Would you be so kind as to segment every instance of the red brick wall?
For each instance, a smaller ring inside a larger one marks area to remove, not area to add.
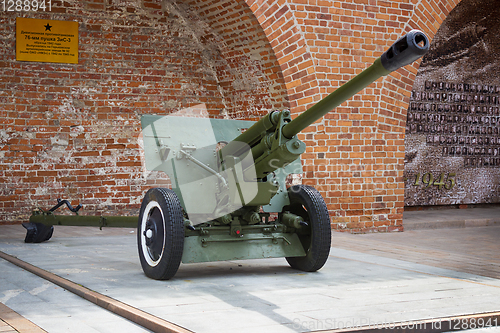
[[[419,61],[378,81],[315,124],[302,136],[308,146],[304,159],[305,171],[303,183],[313,185],[321,191],[328,205],[332,218],[333,229],[358,232],[402,230],[402,217],[404,202],[404,138],[407,106]],[[300,113],[370,65],[389,45],[406,32],[414,28],[422,29],[432,39],[443,20],[460,0],[417,1],[403,0],[389,1],[367,0],[299,0],[277,1],[246,0],[261,24],[272,45],[282,69],[293,113]]]
[[[167,113],[204,102],[213,117],[234,117],[252,119],[274,109],[291,108],[293,115],[302,112],[373,62],[394,41],[411,28],[420,28],[432,37],[458,0],[422,1],[334,0],[282,0],[278,1],[246,0],[137,1],[135,6],[116,0],[75,1],[54,2],[52,13],[21,14],[25,17],[76,21],[80,23],[80,61],[78,65],[27,63],[15,62],[15,14],[0,12],[0,213],[0,223],[22,222],[34,206],[50,207],[59,196],[79,201],[92,213],[135,213],[147,188],[163,181],[158,175],[143,176],[137,142],[140,115],[146,113]],[[313,185],[321,191],[329,207],[334,229],[357,232],[402,230],[404,137],[407,104],[418,67],[417,63],[383,78],[312,126],[301,136],[308,146],[304,159],[304,183]]]
[[[193,3],[168,1],[132,1],[125,4],[121,1],[52,1],[52,12],[22,13],[0,12],[0,223],[16,223],[26,221],[33,207],[51,208],[59,197],[84,204],[84,214],[137,214],[143,195],[148,188],[166,182],[161,175],[143,173],[138,144],[141,114],[164,114],[203,103],[212,117],[256,118],[272,109],[288,108],[286,92],[279,66],[264,33],[246,4],[237,5],[229,1],[221,8],[208,2]],[[79,25],[79,61],[78,65],[50,63],[20,62],[15,60],[15,16],[45,19],[78,21]]]

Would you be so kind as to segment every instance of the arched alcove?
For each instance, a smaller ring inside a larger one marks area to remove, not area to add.
[[[431,39],[459,0],[387,1],[331,0],[307,3],[298,0],[274,1],[247,0],[243,1],[215,0],[145,0],[141,1],[105,0],[81,1],[54,2],[51,12],[21,13],[25,17],[79,21],[79,65],[15,61],[15,16],[0,11],[0,81],[3,122],[0,126],[0,187],[1,221],[23,222],[33,206],[51,207],[57,197],[83,202],[89,213],[123,214],[135,213],[145,190],[153,186],[165,186],[165,179],[155,176],[145,177],[138,151],[139,118],[141,114],[166,114],[203,103],[211,117],[255,119],[273,109],[290,108],[294,117],[367,67],[393,42],[412,28],[422,29]],[[404,205],[404,141],[408,104],[420,62],[416,62],[378,81],[300,134],[308,148],[303,157],[304,183],[315,186],[327,201],[334,229],[357,232],[401,230]]]
[[[355,232],[403,230],[404,188],[404,142],[407,108],[412,88],[420,62],[400,69],[379,80],[304,131],[301,137],[307,142],[308,149],[303,156],[304,174],[303,182],[319,189],[326,201],[332,218],[332,228]],[[398,38],[411,29],[421,29],[432,39],[440,24],[460,0],[387,1],[329,0],[305,4],[301,1],[288,0],[279,3],[264,1],[246,0],[269,38],[282,69],[293,115],[302,112],[367,67]]]
[[[2,124],[0,129],[2,182],[0,191],[3,222],[25,222],[34,207],[51,208],[59,197],[85,206],[81,214],[136,214],[145,191],[152,186],[163,186],[167,184],[163,175],[144,173],[139,146],[140,118],[141,114],[167,114],[203,104],[210,117],[221,118],[256,119],[271,110],[288,108],[288,99],[281,70],[269,42],[252,12],[244,1],[181,1],[167,0],[121,1],[69,1],[53,3],[51,11],[25,12],[21,16],[43,20],[75,21],[79,23],[79,64],[28,62],[16,61],[15,16],[5,12],[0,13],[2,28],[0,35],[1,77]]]

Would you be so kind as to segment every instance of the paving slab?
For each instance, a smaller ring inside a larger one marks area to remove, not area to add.
[[[449,268],[405,258],[417,252],[423,257],[446,261],[450,254],[458,261],[471,258],[470,254],[423,248],[409,243],[407,239],[401,241],[373,239],[381,235],[348,235],[335,233],[329,259],[324,268],[314,274],[292,270],[283,258],[192,264],[182,265],[174,279],[167,281],[150,280],[143,274],[138,258],[135,231],[125,229],[100,231],[96,228],[56,227],[56,232],[49,242],[38,244],[25,244],[22,226],[0,226],[0,250],[98,292],[196,332],[304,332],[340,328],[349,322],[359,324],[389,323],[495,311],[500,310],[500,280],[495,277],[464,271],[455,265]],[[71,322],[76,322],[91,331],[110,332],[115,320],[105,314],[93,315],[94,306],[79,298],[75,299],[43,281],[30,281],[29,274],[5,262],[0,261],[1,281],[0,298],[10,307],[49,332],[64,332]],[[48,326],[55,321],[61,323],[58,330]],[[92,316],[100,319],[94,322],[85,321]],[[492,257],[483,264],[497,261]],[[126,332],[141,329],[135,326]],[[48,295],[49,290],[60,295]],[[431,251],[437,254],[433,257],[428,255]],[[422,238],[414,231],[416,239]]]
[[[403,214],[403,224],[405,231],[416,230],[450,228],[482,227],[487,226],[500,226],[500,206],[496,205],[490,205],[492,206],[461,209],[444,208],[438,209],[412,210],[405,210]]]
[[[142,327],[97,306],[65,290],[0,258],[0,306],[4,305],[21,315],[47,332],[90,332],[150,332]],[[19,326],[19,332],[23,333],[34,332],[42,332],[42,330],[27,329],[26,326]]]
[[[431,229],[407,231],[400,233],[378,233],[354,235],[345,233],[332,233],[332,245],[335,247],[376,256],[403,260],[409,262],[444,268],[477,275],[500,279],[500,226],[450,229]]]

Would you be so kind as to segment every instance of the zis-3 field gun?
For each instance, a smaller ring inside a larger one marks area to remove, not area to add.
[[[310,272],[320,269],[328,258],[331,240],[331,225],[327,207],[319,192],[312,187],[303,185],[286,186],[285,179],[290,173],[302,173],[300,156],[306,149],[306,145],[296,137],[298,133],[379,78],[418,59],[428,51],[429,42],[425,34],[417,30],[413,30],[397,41],[369,67],[293,120],[288,110],[271,112],[257,122],[234,120],[145,115],[141,118],[146,166],[150,170],[164,171],[169,177],[173,188],[152,188],[145,194],[138,217],[60,216],[53,213],[55,209],[34,213],[25,225],[28,231],[25,242],[38,242],[50,239],[54,225],[137,226],[138,251],[142,268],[147,276],[154,279],[170,279],[175,275],[181,262],[190,263],[227,260],[285,257],[292,268]],[[275,212],[273,219],[268,218]]]

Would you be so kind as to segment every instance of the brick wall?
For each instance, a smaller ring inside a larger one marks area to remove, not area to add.
[[[164,1],[54,1],[51,12],[26,13],[0,12],[0,223],[16,223],[26,221],[33,208],[40,207],[47,209],[55,204],[58,197],[84,204],[84,214],[137,214],[143,195],[148,188],[168,183],[161,175],[143,173],[139,151],[138,140],[141,114],[165,114],[204,103],[211,117],[255,119],[271,110],[289,107],[282,75],[269,43],[248,6],[229,2],[222,7],[217,4]],[[79,25],[79,61],[78,65],[53,63],[19,62],[15,60],[15,16],[45,19],[78,21]]]
[[[302,136],[308,146],[303,163],[305,167],[303,183],[313,185],[321,191],[328,205],[332,218],[333,229],[357,232],[403,230],[402,217],[404,202],[404,138],[407,106],[419,61],[378,81],[309,128]],[[414,28],[422,29],[431,39],[442,22],[460,0],[421,1],[411,0],[379,1],[375,0],[297,0],[275,1],[246,0],[261,24],[272,45],[282,69],[293,114],[299,114],[367,67],[393,42],[406,32]]]
[[[80,60],[78,65],[15,62],[15,14],[0,12],[0,180],[0,223],[22,222],[34,206],[50,207],[59,196],[81,202],[89,213],[136,214],[144,192],[150,187],[166,181],[158,175],[142,173],[137,141],[140,114],[167,113],[204,102],[211,116],[253,119],[273,109],[290,108],[293,114],[300,113],[372,63],[394,41],[411,28],[420,28],[432,37],[458,0],[421,1],[333,0],[237,0],[143,1],[96,0],[92,1],[54,1],[52,13],[20,14],[25,17],[76,21],[80,23]],[[335,229],[357,232],[401,230],[404,198],[403,168],[406,109],[418,67],[418,62],[383,78],[309,128],[301,137],[308,145],[304,160],[303,183],[313,185],[319,189],[327,202]]]

